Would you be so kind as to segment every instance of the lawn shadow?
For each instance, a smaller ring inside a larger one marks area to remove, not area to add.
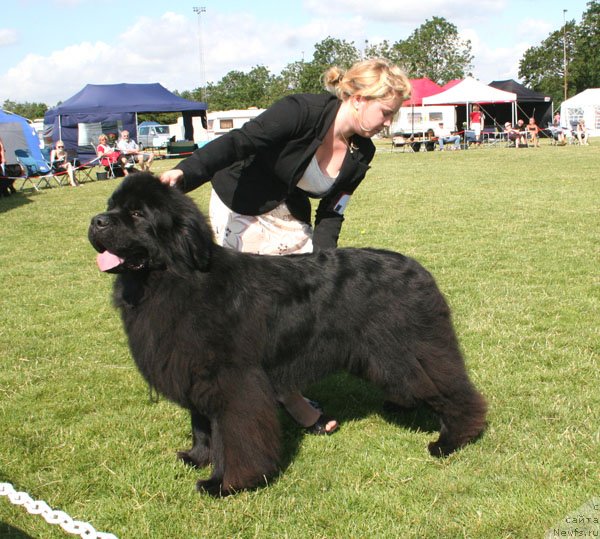
[[[382,392],[370,383],[342,372],[310,387],[304,394],[308,398],[318,401],[328,415],[336,419],[343,428],[344,423],[365,418],[374,414],[378,414],[387,422],[396,426],[401,429],[428,434],[439,432],[440,426],[439,417],[425,405],[409,410],[402,410],[384,406],[385,398]],[[282,431],[283,435],[282,446],[282,474],[293,461],[299,449],[301,439],[305,436],[310,436],[306,430],[293,421],[285,411],[281,409]]]
[[[0,196],[0,213],[6,212],[13,209],[20,207],[33,202],[29,195],[35,193],[26,193],[19,191],[8,196]]]
[[[33,539],[32,537],[21,530],[10,525],[4,522],[0,522],[0,537],[4,539]]]

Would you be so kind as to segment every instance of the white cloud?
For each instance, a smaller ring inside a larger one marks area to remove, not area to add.
[[[18,34],[16,30],[8,28],[0,28],[0,47],[3,46],[11,45],[17,42],[18,38]]]
[[[358,14],[370,21],[379,22],[396,23],[403,25],[412,30],[434,16],[443,17],[455,24],[462,22],[492,17],[506,8],[508,0],[454,0],[450,2],[446,0],[423,0],[407,4],[400,4],[386,0],[371,0],[366,10],[364,0],[329,0],[325,3],[321,0],[307,0],[304,4],[307,10],[319,17],[325,17],[339,22],[341,17],[347,17]],[[338,31],[342,29],[338,23]]]
[[[474,54],[474,75],[484,81],[505,78],[517,78],[518,63],[528,43],[539,43],[551,30],[548,24],[530,17],[519,21],[518,32],[498,48],[491,45],[490,35],[484,35],[483,17],[490,19],[506,10],[508,0],[426,0],[399,8],[398,4],[384,0],[373,0],[366,10],[363,0],[306,0],[305,7],[309,17],[301,23],[294,21],[280,23],[252,12],[240,13],[211,12],[209,18],[202,15],[200,26],[196,16],[166,13],[158,19],[139,15],[123,33],[105,39],[75,44],[45,55],[27,55],[0,77],[0,103],[5,99],[42,102],[51,106],[70,97],[88,83],[159,82],[171,90],[192,90],[204,82],[217,82],[228,72],[234,70],[246,72],[258,65],[263,65],[276,75],[288,64],[302,59],[311,60],[314,46],[328,36],[353,42],[361,50],[365,39],[377,44],[379,35],[392,42],[405,38],[428,17],[441,16],[457,25],[462,36],[471,40]],[[13,44],[19,37],[13,29],[0,30],[0,46]],[[200,40],[202,44],[204,80],[201,73]],[[81,0],[53,0],[67,2],[76,2]]]
[[[519,39],[528,41],[528,42],[537,44],[540,43],[547,38],[550,33],[557,29],[547,21],[536,19],[526,19],[521,21],[516,30],[516,35]]]
[[[99,41],[94,43],[84,42],[55,51],[47,56],[29,54],[0,79],[0,88],[6,98],[37,102],[42,101],[51,106],[70,97],[88,83],[103,84],[125,82],[159,82],[171,89],[190,89],[199,85],[188,73],[199,65],[197,44],[195,28],[188,19],[167,14],[159,20],[140,19],[122,35],[116,37],[114,43]],[[197,61],[192,68],[192,60]]]

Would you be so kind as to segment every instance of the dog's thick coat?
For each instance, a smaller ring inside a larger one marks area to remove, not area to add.
[[[414,260],[393,252],[369,249],[341,249],[281,257],[244,254],[221,248],[213,242],[211,229],[191,199],[177,190],[163,185],[150,174],[132,174],[124,180],[109,200],[107,211],[92,218],[88,237],[96,250],[118,258],[113,300],[121,313],[133,358],[146,380],[161,393],[191,412],[194,447],[178,454],[186,463],[198,466],[213,465],[211,478],[198,482],[198,488],[214,495],[223,495],[262,484],[277,473],[280,444],[277,397],[301,389],[341,369],[375,383],[395,403],[407,408],[425,402],[441,417],[440,438],[428,446],[431,454],[442,457],[473,440],[484,430],[486,404],[469,380],[451,322],[450,311],[432,276]]]

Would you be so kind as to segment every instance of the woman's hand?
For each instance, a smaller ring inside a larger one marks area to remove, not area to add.
[[[161,182],[168,185],[172,187],[180,183],[183,177],[183,171],[176,169],[172,169],[161,174],[160,178],[159,178]]]

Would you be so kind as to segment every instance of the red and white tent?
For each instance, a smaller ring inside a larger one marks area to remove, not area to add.
[[[445,91],[423,98],[423,105],[455,105],[471,103],[485,104],[488,103],[504,103],[515,102],[517,98],[516,93],[503,91],[485,84],[473,78],[468,77]]]
[[[471,77],[468,77],[446,90],[428,97],[423,98],[423,105],[466,105],[468,111],[470,104],[511,103],[515,103],[517,99],[516,93],[503,91],[485,84]],[[467,122],[469,116],[467,113]]]
[[[410,82],[412,87],[411,98],[405,101],[402,106],[421,106],[422,104],[423,98],[436,94],[442,91],[442,87],[428,78],[422,78],[418,79],[411,79]]]

